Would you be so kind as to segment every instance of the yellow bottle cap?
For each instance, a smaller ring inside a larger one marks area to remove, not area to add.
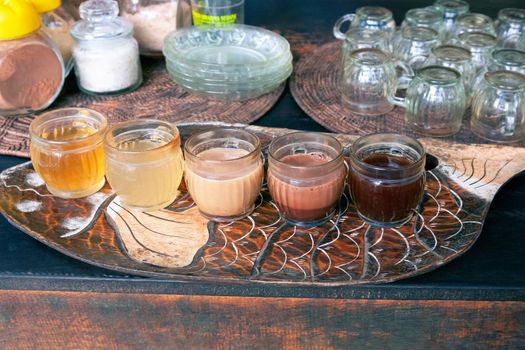
[[[27,35],[37,30],[41,24],[39,15],[32,3],[22,0],[0,0],[0,40],[9,40],[19,38]]]
[[[56,9],[61,6],[61,0],[29,0],[34,6],[36,8],[37,12],[42,13],[48,12]]]

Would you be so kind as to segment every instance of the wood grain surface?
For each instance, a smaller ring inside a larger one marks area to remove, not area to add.
[[[166,70],[164,61],[142,58],[143,64],[144,82],[137,90],[130,93],[118,96],[90,96],[79,92],[73,84],[73,77],[69,77],[68,81],[69,85],[65,86],[62,93],[51,107],[44,112],[58,108],[69,107],[84,107],[94,109],[106,116],[110,125],[120,121],[141,118],[148,118],[159,119],[174,122],[191,122],[220,121],[230,123],[251,123],[261,117],[274,105],[284,91],[285,83],[274,91],[260,97],[244,101],[224,101],[207,99],[190,93],[172,81]],[[0,154],[29,157],[29,125],[35,116],[11,117],[0,116]]]
[[[476,348],[486,349],[507,348],[517,349],[525,347],[525,302],[414,301],[281,298],[197,296],[135,294],[7,291],[0,291],[0,343],[3,349],[147,349],[171,348],[192,349],[251,349],[255,347],[263,349],[462,349],[469,343]]]
[[[333,41],[319,47],[309,54],[304,56],[296,63],[293,74],[290,80],[290,89],[295,100],[304,112],[317,122],[333,132],[364,135],[373,133],[390,132],[405,134],[415,137],[424,137],[410,130],[405,124],[405,109],[396,106],[392,111],[380,116],[360,116],[350,111],[341,101],[340,76],[341,78],[340,55],[341,41]],[[465,113],[462,127],[459,133],[445,139],[450,141],[471,144],[491,143],[472,133],[470,129],[470,108]],[[509,145],[525,147],[525,140]]]
[[[354,284],[389,282],[417,275],[436,268],[458,257],[471,247],[479,236],[492,199],[498,190],[506,181],[525,168],[525,149],[490,145],[465,145],[430,139],[422,139],[425,149],[436,158],[429,158],[427,176],[425,195],[420,208],[410,221],[397,228],[385,229],[368,225],[359,218],[346,190],[335,216],[328,223],[310,228],[296,227],[285,222],[264,186],[253,213],[244,219],[228,223],[208,222],[200,216],[184,186],[180,186],[180,196],[169,208],[142,215],[120,206],[108,185],[92,196],[80,199],[66,200],[51,196],[28,162],[0,173],[0,211],[15,225],[34,238],[65,254],[94,265],[126,273],[183,280],[328,286]],[[237,125],[259,135],[264,150],[271,139],[291,130]],[[179,125],[182,139],[199,130],[221,127],[224,123]],[[347,135],[336,135],[347,149],[355,138]],[[182,244],[188,249],[180,250]]]

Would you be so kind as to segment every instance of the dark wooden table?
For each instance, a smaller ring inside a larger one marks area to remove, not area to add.
[[[12,227],[5,219],[0,218],[0,347],[5,348],[223,348],[468,348],[525,348],[525,274],[522,269],[525,261],[525,174],[521,173],[505,185],[493,203],[481,236],[473,248],[460,258],[428,274],[386,285],[326,288],[186,283],[129,276],[89,266],[53,251]],[[370,2],[362,1],[292,1],[269,0],[246,2],[246,23],[279,30],[290,40],[296,56],[306,54],[319,44],[331,40],[331,26],[338,17]],[[274,108],[255,124],[318,131],[326,131],[298,108],[287,89]],[[481,1],[471,4],[471,10],[495,17],[499,8],[524,6],[521,1],[502,0],[497,2]],[[413,0],[375,1],[374,4],[393,8],[398,24],[408,9],[431,3]],[[21,163],[26,159],[0,156],[0,170]],[[78,93],[70,81],[68,94]]]

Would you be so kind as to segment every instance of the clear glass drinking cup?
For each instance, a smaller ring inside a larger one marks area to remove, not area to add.
[[[380,49],[386,52],[391,52],[392,50],[389,39],[384,32],[361,28],[350,28],[345,34],[345,38],[342,43],[340,56],[341,64],[345,62],[347,55],[356,50],[364,48],[373,48]]]
[[[185,142],[184,149],[186,162],[185,175],[185,180],[188,190],[202,215],[214,221],[231,221],[240,219],[250,214],[254,209],[254,204],[260,192],[264,175],[260,141],[256,135],[240,129],[217,129],[194,134]]]
[[[445,34],[445,30],[444,19],[443,14],[439,11],[432,7],[427,7],[423,8],[418,8],[412,9],[406,12],[405,17],[401,25],[401,28],[410,27],[420,27],[429,28],[435,30],[439,35],[439,39],[442,40]]]
[[[30,149],[31,159],[35,170],[44,181],[49,192],[60,198],[79,198],[93,194],[105,185],[104,173],[105,175],[104,161],[103,136],[107,128],[107,120],[103,115],[93,110],[82,108],[64,108],[51,111],[38,116],[31,124],[29,131],[31,139]]]
[[[453,37],[455,29],[455,25],[457,17],[461,15],[465,14],[469,12],[469,3],[465,1],[461,0],[436,0],[433,6],[436,10],[440,11],[443,15],[444,21],[444,34],[442,38],[443,43],[449,42]]]
[[[442,45],[433,48],[429,57],[424,64],[425,66],[430,65],[437,65],[455,69],[461,74],[461,77],[465,87],[465,91],[467,98],[467,105],[470,105],[471,92],[471,88],[475,73],[475,69],[472,63],[472,55],[469,50],[462,47],[451,45]]]
[[[303,226],[315,226],[327,221],[334,215],[344,189],[346,174],[346,169],[344,164],[343,147],[338,140],[331,136],[326,134],[306,132],[295,132],[274,139],[269,147],[269,164],[267,176],[267,180],[270,193],[282,216],[292,224]]]
[[[483,82],[485,73],[492,71],[504,70],[517,72],[525,75],[525,51],[518,50],[514,49],[497,49],[493,50],[489,56],[489,60],[487,65],[478,71],[473,83],[473,86],[479,86]]]
[[[487,33],[479,32],[464,32],[458,36],[459,45],[469,50],[472,56],[472,63],[474,64],[476,71],[478,71],[489,64],[490,59],[490,55],[495,48],[497,43],[497,40],[495,36]]]
[[[425,166],[426,153],[422,145],[416,140],[407,136],[392,134],[374,134],[362,137],[355,141],[352,146],[350,161],[349,182],[350,194],[359,216],[370,225],[384,227],[397,227],[409,220],[422,201],[426,181]]]
[[[396,67],[402,70],[406,75],[402,75],[399,79],[400,84],[411,79],[414,73],[408,64],[400,60],[396,60],[389,54],[377,49],[359,49],[348,55],[343,66],[342,80],[341,84],[342,96],[342,102],[351,112],[366,116],[376,116],[387,113],[395,107],[389,101],[388,96],[394,95],[398,85],[398,79],[396,76]]]
[[[521,8],[506,8],[499,11],[497,19],[495,23],[496,27],[498,42],[498,46],[504,48],[519,48],[519,44],[520,36],[525,33],[525,9]]]
[[[244,24],[244,0],[191,0],[193,23],[195,26],[204,25],[215,25],[213,26],[236,24]]]
[[[104,146],[106,154],[106,177],[113,190],[117,195],[122,205],[133,210],[148,212],[164,208],[168,206],[176,199],[183,174],[184,164],[180,143],[180,138],[178,129],[170,123],[151,119],[139,119],[115,124],[106,134],[104,141]]]
[[[455,24],[454,37],[453,39],[456,44],[460,34],[466,32],[480,32],[489,34],[496,35],[495,27],[494,22],[491,18],[483,14],[475,13],[467,13],[469,14],[464,14],[458,17]]]
[[[525,75],[525,51],[512,49],[499,49],[492,52],[490,61],[489,65],[489,69],[493,71],[498,70],[505,70],[514,71]]]
[[[473,97],[472,108],[471,129],[477,135],[485,139],[496,142],[516,142],[521,140],[525,140],[525,75],[516,72],[506,71],[496,71],[485,73],[483,82]]]
[[[413,70],[419,69],[427,59],[430,54],[432,48],[439,44],[438,32],[430,28],[420,27],[405,27],[401,29],[401,31],[396,41],[395,39],[393,53],[395,57],[409,64]]]
[[[334,25],[333,29],[333,33],[336,38],[341,40],[345,40],[345,34],[341,30],[342,25],[347,22],[349,22],[351,28],[360,28],[384,32],[389,40],[392,38],[396,28],[396,24],[391,11],[383,7],[371,6],[367,6],[363,7],[357,8],[355,14],[347,14],[339,18]]]
[[[422,134],[439,137],[444,137],[452,135],[456,133],[460,130],[462,123],[462,119],[466,109],[466,96],[460,73],[453,69],[440,66],[427,66],[418,70],[415,77],[410,83],[407,89],[405,98],[397,97],[392,97],[392,103],[405,109],[405,119],[408,126],[415,131]]]

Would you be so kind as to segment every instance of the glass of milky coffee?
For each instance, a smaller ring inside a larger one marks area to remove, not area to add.
[[[201,132],[193,135],[185,142],[184,149],[186,163],[184,176],[187,188],[202,215],[214,221],[231,221],[240,219],[250,214],[254,209],[254,204],[260,192],[264,175],[260,141],[254,134],[238,129],[222,128]]]
[[[317,133],[301,132],[296,132],[276,138],[269,147],[269,163],[267,180],[270,193],[284,218],[292,224],[302,226],[315,226],[329,220],[335,212],[343,192],[346,174],[343,155],[343,147],[338,140],[331,136]]]

